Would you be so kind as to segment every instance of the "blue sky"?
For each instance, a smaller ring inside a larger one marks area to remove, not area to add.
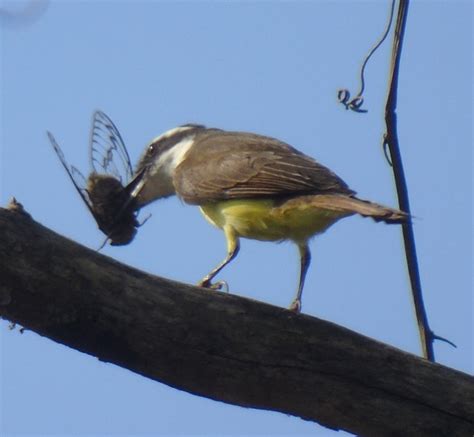
[[[283,139],[331,168],[364,198],[393,206],[397,205],[392,175],[381,148],[383,114],[392,38],[376,53],[367,67],[366,116],[347,111],[335,101],[338,87],[357,91],[360,62],[384,29],[389,2],[297,1],[200,2],[130,1],[75,2],[53,1],[41,16],[19,25],[3,19],[1,23],[1,205],[14,195],[38,222],[93,249],[99,247],[103,237],[71,184],[47,140],[46,129],[53,132],[69,160],[87,173],[87,144],[91,113],[102,108],[117,124],[135,163],[147,143],[161,132],[189,121],[230,130],[251,131]],[[399,136],[411,201],[423,289],[432,330],[458,344],[457,350],[439,342],[434,345],[438,362],[472,374],[473,368],[472,217],[472,76],[472,2],[413,1],[410,7],[401,68],[399,95]],[[1,361],[0,434],[7,436],[18,434],[224,435],[344,435],[286,415],[231,406],[184,393],[27,332],[9,331],[6,320],[0,323]],[[313,258],[303,297],[303,312],[336,323],[409,352],[420,353],[399,228],[355,217],[343,220],[311,243]],[[150,273],[194,284],[226,255],[224,236],[201,217],[198,209],[171,198],[145,208],[153,215],[129,246],[103,249],[105,254]],[[298,252],[292,245],[243,241],[238,258],[219,275],[229,283],[232,293],[286,307],[292,301],[298,276]],[[25,3],[4,1],[4,7],[18,11]]]

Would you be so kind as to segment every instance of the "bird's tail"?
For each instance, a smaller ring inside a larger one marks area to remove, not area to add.
[[[382,221],[391,224],[398,224],[408,222],[410,219],[410,215],[403,211],[378,204],[370,201],[359,199],[356,197],[348,197],[347,200],[356,213],[364,217],[369,217],[377,222]]]
[[[333,194],[315,195],[308,196],[307,202],[314,208],[321,209],[340,217],[347,216],[354,214],[358,214],[364,217],[369,217],[378,222],[381,221],[392,224],[409,222],[410,215],[400,210],[388,207],[369,201],[360,199],[353,196]]]

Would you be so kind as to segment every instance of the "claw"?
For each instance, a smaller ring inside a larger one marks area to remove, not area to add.
[[[289,310],[294,312],[297,314],[301,313],[301,300],[297,299],[295,299],[292,303],[289,308]]]
[[[212,290],[229,292],[229,287],[227,282],[223,280],[217,282],[213,284],[211,283],[210,279],[206,278],[202,279],[197,285],[204,288],[212,289]]]
[[[229,293],[229,286],[228,284],[224,279],[213,284],[211,284],[209,288],[214,289],[212,290],[223,291]]]

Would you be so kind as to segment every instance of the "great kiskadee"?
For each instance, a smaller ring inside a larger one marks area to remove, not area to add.
[[[186,203],[199,206],[202,213],[210,223],[222,229],[227,241],[227,255],[223,261],[199,282],[199,286],[212,287],[212,279],[238,254],[240,237],[265,241],[293,241],[298,247],[300,255],[300,278],[296,296],[289,309],[301,311],[301,300],[305,277],[311,258],[308,242],[314,236],[323,232],[341,218],[356,214],[388,223],[401,223],[409,217],[404,212],[364,200],[358,199],[345,182],[330,170],[313,159],[287,144],[276,139],[251,133],[226,131],[194,124],[188,124],[170,130],[156,138],[148,145],[138,164],[132,183],[134,187],[131,193],[137,209],[158,199],[176,195]]]

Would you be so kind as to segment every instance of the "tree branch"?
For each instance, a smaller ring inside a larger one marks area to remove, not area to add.
[[[63,344],[190,393],[241,406],[272,410],[314,421],[331,428],[346,430],[359,435],[468,436],[474,432],[474,377],[424,360],[325,321],[240,297],[186,285],[150,275],[122,264],[68,240],[42,226],[20,211],[0,209],[0,316]]]

